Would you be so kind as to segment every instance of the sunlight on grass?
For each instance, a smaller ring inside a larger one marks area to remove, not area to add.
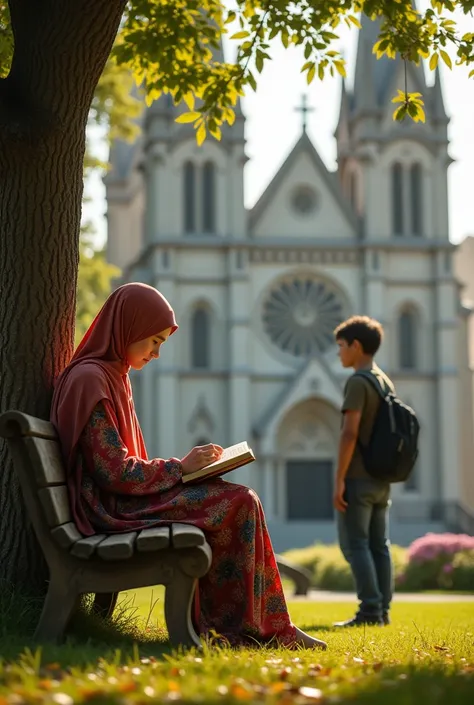
[[[348,603],[289,602],[293,622],[328,641],[329,652],[289,650],[272,646],[231,650],[204,643],[203,651],[173,652],[163,641],[163,589],[154,588],[121,595],[122,619],[128,614],[135,626],[138,643],[113,641],[113,632],[85,641],[74,632],[63,647],[45,646],[39,651],[30,643],[24,654],[0,666],[0,705],[20,705],[24,703],[67,705],[75,703],[126,705],[136,703],[171,701],[186,703],[280,703],[287,704],[356,702],[371,705],[418,705],[422,701],[434,705],[472,705],[474,689],[474,603],[395,604],[391,626],[338,631],[331,627],[332,622],[352,616],[355,606]],[[3,645],[0,640],[0,653],[5,653]]]

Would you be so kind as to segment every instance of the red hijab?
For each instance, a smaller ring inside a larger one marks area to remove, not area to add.
[[[172,334],[177,328],[174,312],[166,298],[154,288],[142,283],[131,283],[122,286],[111,294],[87,331],[68,365],[57,379],[53,396],[51,412],[51,421],[57,429],[66,466],[72,506],[78,509],[81,479],[76,470],[77,444],[95,406],[103,399],[107,399],[113,406],[117,416],[119,433],[131,456],[147,459],[147,453],[133,403],[131,386],[128,374],[130,367],[126,359],[127,346],[170,328]]]

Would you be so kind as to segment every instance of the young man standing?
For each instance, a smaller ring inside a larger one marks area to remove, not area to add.
[[[365,470],[358,444],[368,445],[381,398],[380,394],[367,375],[373,375],[384,391],[394,391],[392,382],[375,363],[373,359],[379,348],[383,338],[383,328],[379,322],[366,316],[354,316],[341,324],[334,332],[342,365],[346,368],[353,368],[354,372],[345,385],[342,409],[343,415],[333,504],[337,511],[338,533],[341,550],[352,570],[360,603],[358,612],[353,618],[345,622],[338,622],[335,626],[381,625],[389,623],[389,612],[393,589],[391,557],[387,532],[390,483],[371,477]]]

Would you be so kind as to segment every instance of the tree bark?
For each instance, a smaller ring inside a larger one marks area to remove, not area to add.
[[[83,185],[82,175],[87,117],[94,90],[111,49],[126,0],[9,0],[15,44],[15,51],[9,76],[0,83],[0,410],[16,409],[48,419],[53,380],[69,361],[73,346],[79,234]],[[14,471],[5,446],[1,440],[0,451],[0,578],[19,588],[42,592],[47,574],[43,558],[28,523]]]

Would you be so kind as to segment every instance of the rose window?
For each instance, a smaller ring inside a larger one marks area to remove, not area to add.
[[[265,330],[271,341],[283,351],[298,357],[309,357],[327,350],[334,342],[333,330],[344,318],[344,305],[336,290],[320,281],[308,277],[306,278],[294,278],[282,283],[271,291],[263,304],[263,321]]]

